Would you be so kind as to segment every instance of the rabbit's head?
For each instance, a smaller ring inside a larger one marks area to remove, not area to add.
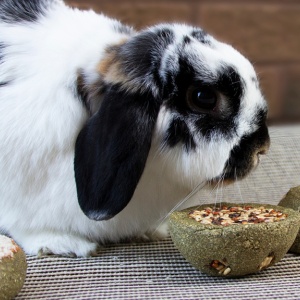
[[[123,209],[130,200],[142,175],[151,146],[154,154],[149,163],[159,157],[174,174],[173,177],[181,177],[189,183],[206,181],[233,180],[243,178],[259,162],[259,155],[265,152],[269,145],[269,137],[266,123],[267,105],[260,91],[256,74],[250,62],[229,45],[219,42],[200,29],[176,24],[156,26],[133,35],[118,45],[109,47],[105,57],[98,65],[99,79],[98,90],[94,88],[88,101],[92,103],[96,98],[101,99],[100,107],[83,128],[77,139],[75,155],[75,173],[79,203],[86,216],[96,220],[103,220],[111,218]]]

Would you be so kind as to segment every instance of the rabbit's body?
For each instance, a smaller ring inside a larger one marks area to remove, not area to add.
[[[231,47],[216,41],[208,35],[194,34],[196,29],[179,25],[160,25],[142,33],[143,38],[139,42],[139,34],[115,21],[89,11],[85,12],[69,8],[60,1],[35,0],[29,1],[5,0],[0,5],[0,222],[0,228],[12,235],[29,254],[37,254],[40,250],[60,254],[74,253],[82,257],[95,250],[98,243],[145,235],[157,225],[157,221],[164,215],[198,183],[222,177],[232,180],[233,170],[227,163],[232,160],[232,154],[246,138],[249,143],[247,158],[242,157],[234,170],[236,177],[243,177],[257,162],[249,162],[249,156],[256,160],[257,154],[268,146],[268,134],[264,124],[266,105],[257,85],[256,76],[249,62]],[[180,69],[173,56],[182,55],[185,48],[189,54],[186,59],[194,62],[197,75],[202,82],[209,82],[211,77],[218,81],[217,85],[226,96],[222,96],[217,111],[208,110],[186,114],[187,109],[176,100],[181,93],[176,80],[167,81]],[[147,37],[155,34],[159,37],[148,42]],[[216,75],[229,66],[225,76]],[[139,106],[141,101],[147,101],[142,110]],[[239,105],[234,104],[234,97],[238,98]],[[118,107],[111,109],[115,99]],[[224,98],[233,102],[227,106]],[[127,104],[119,107],[124,98]],[[76,153],[74,173],[74,149]],[[138,55],[132,56],[132,51],[136,51]],[[156,54],[161,56],[158,64]],[[226,90],[228,84],[234,87]],[[237,70],[238,75],[231,76]],[[148,44],[150,48],[143,50]]]

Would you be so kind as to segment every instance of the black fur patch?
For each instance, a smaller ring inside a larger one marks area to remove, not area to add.
[[[192,136],[191,132],[190,132],[188,127],[184,121],[179,119],[180,118],[175,118],[171,123],[167,131],[166,136],[164,141],[169,147],[173,147],[177,145],[178,143],[182,143],[188,153],[191,150],[195,149],[196,145]]]
[[[191,43],[191,38],[189,36],[185,36],[183,39],[183,42],[185,45]]]
[[[49,0],[0,0],[0,19],[7,23],[30,22],[36,22],[40,16],[45,14],[46,11],[50,4],[55,1]]]
[[[118,59],[122,65],[124,73],[129,75],[129,77],[143,82],[148,75],[160,89],[162,87],[162,83],[158,72],[161,61],[162,54],[166,47],[174,41],[174,34],[169,28],[166,28],[155,31],[157,32],[147,31],[143,32],[130,40],[119,48]]]
[[[252,169],[252,165],[253,155],[259,151],[264,148],[264,146],[269,144],[270,140],[267,127],[265,124],[266,115],[264,111],[261,111],[260,116],[261,116],[260,125],[257,131],[249,135],[243,137],[239,145],[234,147],[231,152],[228,160],[225,167],[223,176],[220,176],[225,180],[233,180],[240,179],[246,176]]]
[[[191,32],[191,36],[196,39],[200,42],[204,44],[205,44],[209,45],[210,43],[207,38],[207,36],[208,36],[206,32],[200,29],[196,29]]]
[[[218,91],[225,95],[229,100],[230,105],[234,114],[238,112],[240,105],[240,100],[242,97],[244,93],[244,89],[243,88],[244,84],[242,79],[238,73],[233,67],[229,66],[225,66],[220,70],[218,79],[215,85]]]

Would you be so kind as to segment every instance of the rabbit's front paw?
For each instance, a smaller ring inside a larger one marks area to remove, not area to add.
[[[38,233],[32,232],[21,232],[19,231],[13,235],[14,237],[22,247],[27,254],[32,255],[37,255],[40,257],[56,255],[62,256],[73,257],[84,257],[95,256],[99,251],[99,247],[97,243],[92,242],[85,238],[77,235],[68,234],[60,233],[55,233],[47,231]]]

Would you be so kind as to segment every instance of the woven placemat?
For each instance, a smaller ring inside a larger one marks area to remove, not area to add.
[[[28,273],[24,287],[16,299],[115,299],[229,299],[300,299],[300,256],[288,254],[278,263],[268,269],[257,274],[235,279],[210,277],[194,269],[179,253],[174,247],[172,242],[169,238],[163,241],[147,243],[111,245],[104,247],[99,257],[85,258],[69,258],[57,257],[37,258],[33,256],[28,256]],[[270,131],[272,139],[272,147],[268,156],[264,158],[259,168],[246,180],[236,185],[222,189],[222,193],[201,191],[198,196],[197,203],[207,201],[209,197],[215,197],[215,200],[230,200],[238,198],[242,201],[251,201],[277,204],[291,186],[300,185],[300,125],[291,127],[272,127]]]
[[[160,242],[139,244],[133,245],[117,245],[104,248],[101,257],[82,259],[60,258],[51,258],[37,259],[33,257],[28,257],[28,273],[25,285],[17,299],[148,299],[263,299],[300,299],[300,256],[289,254],[276,265],[258,274],[236,279],[231,279],[210,277],[196,270],[187,263],[174,247],[171,239]]]

